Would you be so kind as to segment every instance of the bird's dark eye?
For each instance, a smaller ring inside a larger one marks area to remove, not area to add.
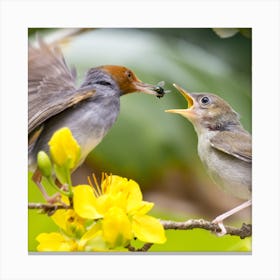
[[[201,98],[200,101],[202,105],[206,105],[210,103],[210,101],[209,97],[205,96]]]
[[[127,76],[128,78],[132,78],[132,73],[129,71],[128,70]]]

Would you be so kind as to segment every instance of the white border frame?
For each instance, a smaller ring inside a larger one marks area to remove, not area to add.
[[[90,1],[19,1],[1,1],[1,118],[1,160],[0,219],[1,223],[0,246],[0,279],[93,279],[213,279],[280,279],[279,261],[279,196],[279,98],[279,33],[279,4],[278,0],[256,1],[252,0],[236,1]],[[84,27],[253,27],[253,151],[254,155],[253,168],[253,255],[134,255],[27,255],[27,195],[25,183],[27,179],[27,155],[26,151],[27,143],[27,67],[26,63],[27,51],[27,27]]]

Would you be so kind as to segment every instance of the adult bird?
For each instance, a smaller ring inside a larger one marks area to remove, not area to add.
[[[193,125],[198,137],[198,153],[200,158],[213,180],[224,190],[241,199],[247,200],[244,203],[215,218],[213,222],[219,225],[221,231],[219,235],[224,235],[226,230],[223,224],[223,220],[241,210],[251,205],[251,193],[252,179],[251,175],[252,163],[252,142],[251,135],[245,130],[240,122],[238,115],[225,100],[214,94],[210,93],[189,93],[179,86],[175,84],[174,85],[187,101],[188,105],[188,109],[178,109],[166,110],[166,112],[179,114],[188,119]]]
[[[89,69],[81,85],[76,86],[76,70],[68,68],[61,50],[56,46],[48,46],[43,40],[38,38],[38,48],[29,44],[28,53],[28,147],[29,170],[35,171],[34,179],[38,184],[47,200],[51,201],[50,197],[43,191],[40,185],[40,173],[37,168],[37,153],[42,150],[49,152],[48,142],[55,131],[63,127],[67,127],[71,130],[74,137],[78,142],[81,148],[81,158],[78,166],[83,162],[89,153],[95,146],[99,144],[117,119],[120,109],[120,97],[124,95],[137,91],[162,97],[165,94],[163,89],[153,85],[145,83],[139,80],[133,71],[123,66],[109,65],[101,66]]]

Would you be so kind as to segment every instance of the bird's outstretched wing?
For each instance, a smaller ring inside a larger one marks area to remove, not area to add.
[[[210,142],[212,147],[223,152],[233,156],[241,160],[248,162],[252,162],[252,142],[250,133],[242,132],[221,131],[212,138],[211,138]]]
[[[60,49],[56,46],[48,46],[42,39],[38,38],[38,47],[29,46],[28,51],[28,133],[30,133],[37,129],[44,121],[68,108],[93,95],[95,91],[88,89],[77,89],[76,84],[75,86],[76,80],[75,70],[70,70],[67,65]]]

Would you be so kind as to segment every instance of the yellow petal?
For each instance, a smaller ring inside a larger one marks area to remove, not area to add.
[[[77,245],[75,241],[71,239],[70,239],[63,235],[59,233],[54,232],[52,233],[42,233],[38,235],[36,239],[39,243],[38,247],[37,245],[37,250],[43,252],[41,251],[47,252],[62,251],[60,252],[71,251],[76,251],[77,249]]]
[[[97,198],[97,208],[99,213],[104,214],[111,208],[114,207],[118,207],[123,209],[124,211],[126,208],[126,201],[123,197],[123,193],[119,193],[114,195],[110,194],[111,195],[105,194],[98,197]]]
[[[155,243],[161,244],[166,242],[166,238],[164,229],[159,220],[153,217],[147,215],[137,216],[139,215],[134,215],[133,217],[132,228],[134,235],[140,240],[144,242]]]
[[[63,195],[62,194],[61,201],[68,205],[70,205],[69,198],[67,196]]]
[[[116,175],[111,175],[113,176],[108,176],[102,183],[101,187],[102,189],[102,193],[106,194],[109,193],[114,193],[119,190],[119,188],[123,185],[128,181],[127,179]]]
[[[83,236],[82,235],[81,242],[86,242],[91,239],[95,238],[97,234],[101,231],[101,224],[99,223],[94,224]]]
[[[147,213],[153,208],[154,204],[154,203],[143,201],[141,203],[137,205],[137,207],[130,209],[130,210],[129,214],[132,215],[145,215]]]
[[[117,198],[123,201],[122,203],[126,205],[126,211],[129,212],[133,209],[140,206],[142,202],[142,194],[139,186],[135,181],[115,175],[108,177],[102,184],[102,189],[103,193],[108,195],[111,196],[120,196]]]
[[[58,226],[66,232],[67,226],[66,226],[68,218],[74,213],[76,213],[72,210],[66,210],[60,209],[56,211],[55,212],[51,217],[52,219],[56,224]]]
[[[142,193],[139,186],[135,181],[131,180],[130,179],[126,186],[127,198],[127,212],[129,212],[136,207],[139,207],[142,203]]]
[[[73,237],[79,238],[84,234],[85,230],[85,220],[79,216],[77,215],[75,211],[71,209],[67,210],[64,210],[60,209],[55,212],[52,216],[53,221],[62,229],[63,229],[66,234]]]
[[[55,132],[49,142],[50,152],[53,162],[59,166],[65,166],[65,165],[70,169],[74,168],[78,163],[80,158],[80,147],[78,143],[74,138],[69,128],[65,127],[64,127]]]
[[[104,219],[102,224],[103,234],[104,240],[107,242],[109,247],[112,248],[120,246],[123,246],[133,237],[131,229],[131,224],[127,216],[124,211],[120,208],[117,207],[113,207],[109,209],[109,211],[105,214]]]
[[[98,212],[96,207],[97,205],[96,198],[93,191],[92,187],[88,185],[80,185],[73,188],[73,203],[74,211],[81,217],[87,219],[97,219],[102,217],[102,215]]]
[[[95,224],[82,236],[82,237],[79,242],[79,250],[82,251],[107,251],[108,249],[107,245],[103,238],[102,234],[102,230],[101,223],[99,222]]]
[[[106,242],[105,242],[103,238],[102,231],[98,231],[95,236],[95,237],[87,241],[85,245],[84,243],[82,250],[80,251],[86,251],[86,252],[90,251],[99,252],[104,252],[104,251],[108,252],[109,249]]]
[[[115,175],[112,175],[102,182],[102,192],[108,194],[113,194],[113,195],[121,192],[128,193],[133,199],[142,200],[142,194],[139,185],[134,181],[130,179],[130,181],[126,178]]]
[[[57,225],[65,231],[66,229],[66,219],[74,213],[74,211],[70,209],[68,210],[62,209],[58,209],[51,217],[56,224]],[[70,205],[69,199],[67,196],[63,195],[62,194],[61,201],[68,205]]]

